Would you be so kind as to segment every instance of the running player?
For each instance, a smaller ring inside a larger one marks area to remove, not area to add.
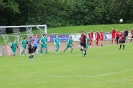
[[[58,35],[57,33],[55,40],[54,38],[54,43],[56,47],[56,50],[55,50],[58,54],[58,50],[60,46],[60,40],[58,36]]]
[[[119,51],[121,48],[123,44],[123,51],[125,47],[125,40],[126,38],[125,31],[123,30],[120,36],[119,43],[120,41],[120,46]]]
[[[104,33],[101,29],[100,36],[100,40],[101,46],[103,46],[104,34]]]
[[[33,37],[33,52],[35,53],[39,43],[38,35],[35,35],[34,39]]]
[[[33,61],[34,52],[33,49],[32,41],[32,37],[30,37],[30,40],[28,42],[28,49],[29,57],[30,61]]]
[[[47,54],[47,35],[45,33],[42,38],[40,40],[40,50],[38,51],[40,54],[41,56],[45,50]]]
[[[27,41],[26,38],[24,38],[21,43],[22,47],[22,50],[21,55],[23,55],[24,57],[25,53]]]
[[[66,47],[63,52],[65,52],[68,48],[72,48],[71,49],[70,53],[72,53],[73,49],[74,44],[73,46],[73,40],[71,35],[67,42]]]
[[[85,56],[86,54],[86,34],[85,36],[82,30],[81,33],[80,42],[79,49],[81,50],[82,54],[82,56]]]
[[[16,51],[18,47],[17,42],[16,44],[16,40],[13,41],[15,42],[12,42],[10,46],[12,50],[12,54],[10,55],[15,56],[16,55]]]

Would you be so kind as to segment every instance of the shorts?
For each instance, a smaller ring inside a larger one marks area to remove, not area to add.
[[[12,51],[12,53],[16,53],[16,48],[13,48]]]
[[[33,52],[36,52],[37,46],[33,46]]]
[[[22,46],[22,50],[26,50],[26,47]]]
[[[57,46],[55,47],[59,49],[59,45],[55,45]]]
[[[29,55],[30,54],[34,53],[33,52],[33,48],[28,48]]]
[[[67,43],[66,48],[72,48],[72,45],[68,44]]]
[[[133,36],[130,37],[133,38]]]
[[[42,45],[41,43],[40,48],[41,49],[46,48],[46,45]]]
[[[125,41],[119,41],[120,45],[122,43],[125,43]]]
[[[85,48],[86,48],[86,44],[84,43],[80,43],[80,46],[84,47]]]

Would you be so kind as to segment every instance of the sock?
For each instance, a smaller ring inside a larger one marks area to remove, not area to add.
[[[120,44],[120,50],[121,48],[122,44],[121,46]]]
[[[125,47],[125,45],[123,45],[123,50]]]
[[[83,51],[82,47],[80,50]]]
[[[31,56],[29,56],[29,59],[31,59]]]
[[[35,56],[31,55],[31,59],[32,58]]]
[[[70,52],[71,54],[72,52],[72,48]]]

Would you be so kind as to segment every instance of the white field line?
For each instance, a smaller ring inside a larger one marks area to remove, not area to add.
[[[67,76],[63,75],[65,76],[61,75],[38,75],[40,74],[32,75],[27,75],[29,74],[25,75],[18,75],[24,77],[33,76],[37,77],[36,76],[38,77],[39,76],[43,77],[56,78],[95,78],[108,76],[122,73],[133,71],[133,69],[129,69],[131,70],[126,70],[115,72],[108,73],[104,74],[95,75],[89,76],[79,76],[81,75],[77,76]]]

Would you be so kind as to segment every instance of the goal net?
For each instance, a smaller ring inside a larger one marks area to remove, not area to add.
[[[3,40],[3,43],[1,40],[0,45],[1,45],[3,49],[2,48],[0,54],[3,55],[10,55],[12,53],[10,47],[11,42],[15,39],[17,42],[19,46],[17,53],[18,51],[20,54],[21,50],[21,42],[24,36],[25,37],[30,38],[28,37],[33,36],[35,35],[33,34],[37,34],[42,35],[45,33],[47,33],[47,25],[24,25],[20,26],[0,26],[0,36]],[[10,30],[8,29],[12,30],[13,33],[7,34],[7,30]],[[35,30],[37,30],[38,32],[35,31],[35,33],[33,32],[33,28]]]

